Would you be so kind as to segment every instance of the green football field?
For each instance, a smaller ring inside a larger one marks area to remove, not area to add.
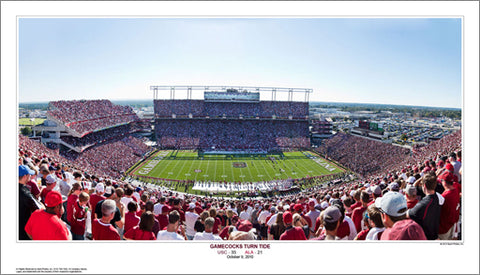
[[[203,159],[197,156],[197,152],[189,151],[159,151],[135,168],[131,173],[138,176],[145,176],[163,179],[207,181],[247,182],[268,181],[278,179],[299,178],[333,174],[343,172],[343,170],[312,152],[308,151],[300,152],[285,152],[283,159],[277,155],[273,155],[265,157],[237,157],[230,159],[223,156],[204,156]]]

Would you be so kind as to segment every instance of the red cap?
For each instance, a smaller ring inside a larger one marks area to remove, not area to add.
[[[284,212],[283,216],[283,220],[285,224],[291,224],[293,221],[293,217],[291,212]]]
[[[253,227],[252,223],[250,221],[246,220],[241,220],[237,225],[238,232],[239,231],[249,232]]]
[[[446,169],[450,171],[454,171],[454,168],[452,164],[451,163],[447,163],[445,166]]]
[[[314,205],[315,207],[315,203],[312,199],[308,204],[308,205],[313,207]]]
[[[447,183],[452,184],[454,180],[454,178],[453,174],[449,172],[444,172],[446,173],[443,173],[440,177],[441,180],[445,180]]]
[[[57,191],[51,191],[46,195],[45,202],[45,206],[48,207],[54,207],[62,203],[62,195]]]
[[[294,210],[298,212],[298,211],[302,211],[303,209],[303,208],[301,204],[295,204],[294,206]]]

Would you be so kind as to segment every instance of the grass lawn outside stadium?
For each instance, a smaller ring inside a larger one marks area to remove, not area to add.
[[[207,155],[202,158],[194,151],[168,151],[162,150],[156,152],[133,169],[129,174],[134,177],[147,177],[160,179],[177,180],[186,180],[220,182],[254,182],[269,181],[281,179],[297,179],[307,177],[312,177],[335,174],[344,172],[344,170],[332,163],[322,158],[314,152],[306,151],[284,152],[283,159],[278,155],[257,156],[253,157],[237,157],[229,158],[224,155]]]

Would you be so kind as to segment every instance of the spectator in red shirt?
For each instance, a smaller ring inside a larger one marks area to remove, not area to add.
[[[366,210],[368,206],[369,200],[369,194],[365,191],[361,191],[360,196],[360,198],[361,206],[354,209],[352,215],[352,219],[355,225],[357,232],[363,231],[362,230],[362,228],[361,223],[363,215]]]
[[[375,205],[382,213],[382,220],[386,229],[381,236],[381,240],[426,240],[426,237],[422,227],[412,220],[407,218],[407,205],[405,196],[397,192],[389,191],[383,197],[376,199]]]
[[[42,202],[45,202],[46,195],[51,191],[53,190],[56,185],[56,179],[54,175],[50,174],[45,177],[46,187],[41,190],[40,197]]]
[[[216,208],[211,208],[210,207],[209,212],[210,217],[214,218],[215,222],[213,228],[213,233],[214,235],[219,234],[219,232],[221,229],[221,221],[217,214]]]
[[[28,236],[33,240],[71,240],[72,237],[66,225],[60,218],[64,211],[63,207],[61,194],[57,191],[50,191],[45,198],[45,210],[39,209],[32,213],[25,227],[25,230]]]
[[[147,210],[142,214],[141,219],[139,225],[134,227],[126,232],[124,235],[124,239],[127,240],[156,240],[156,237],[152,229],[154,225],[155,219],[153,212]]]
[[[94,240],[120,240],[120,236],[116,229],[109,223],[114,217],[116,209],[117,209],[115,201],[108,199],[101,204],[102,218],[100,219],[94,219],[92,226],[92,234]]]
[[[356,209],[357,208],[362,206],[361,197],[360,199],[361,195],[361,192],[363,192],[359,189],[357,190],[356,190],[353,196],[353,197],[355,201],[356,202],[352,205],[351,206],[352,211]]]
[[[104,196],[105,190],[104,184],[102,183],[98,183],[95,188],[96,190],[96,192],[91,195],[90,198],[90,205],[92,209],[95,209],[96,206],[99,201],[104,200],[107,198]]]
[[[84,240],[85,229],[86,227],[86,220],[88,209],[87,205],[89,201],[89,195],[85,192],[81,192],[78,201],[74,204],[73,211],[73,216],[71,224],[72,240]]]
[[[127,206],[128,211],[125,215],[125,221],[124,228],[124,232],[126,232],[133,228],[133,227],[138,225],[140,223],[140,219],[136,214],[138,206],[136,202],[134,201],[130,201]]]
[[[280,240],[307,240],[307,239],[302,228],[292,226],[293,221],[293,217],[291,212],[288,211],[283,214],[283,221],[285,225],[285,232],[280,236]]]
[[[75,203],[77,202],[79,194],[82,192],[80,183],[76,182],[72,185],[72,188],[69,193],[67,201],[67,219],[68,223],[72,223],[73,217],[73,208]]]
[[[449,172],[443,174],[440,178],[441,182],[445,189],[442,195],[445,199],[444,203],[441,210],[440,221],[438,236],[439,240],[449,240],[453,239],[453,233],[455,225],[458,222],[460,213],[460,195],[458,190],[454,186],[453,177],[455,176]]]
[[[342,221],[341,219],[342,215],[338,207],[334,206],[330,206],[324,211],[323,216],[323,223],[326,233],[324,241],[325,240],[335,240],[336,238],[337,230],[340,225]]]
[[[170,209],[168,206],[164,205],[161,210],[161,212],[160,214],[156,216],[157,221],[158,219],[159,225],[160,230],[166,230],[166,228],[168,225],[168,214]],[[158,232],[157,233],[158,235]]]

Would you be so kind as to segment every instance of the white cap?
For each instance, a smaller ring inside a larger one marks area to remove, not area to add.
[[[96,187],[96,191],[100,193],[103,193],[105,191],[105,187],[103,183],[97,183]]]

